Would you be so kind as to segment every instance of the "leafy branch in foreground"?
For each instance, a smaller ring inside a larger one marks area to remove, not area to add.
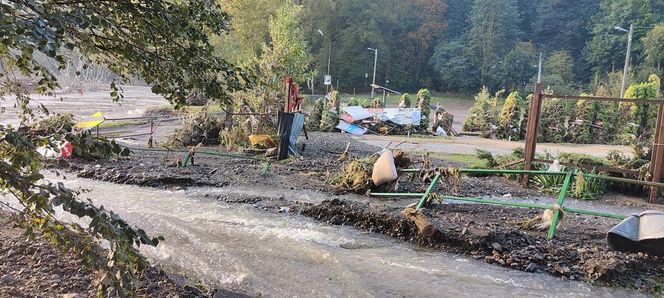
[[[209,42],[209,36],[229,31],[229,16],[221,10],[216,0],[168,0],[164,1],[136,0],[95,1],[89,0],[65,1],[57,0],[9,0],[0,2],[0,103],[9,97],[16,101],[15,105],[20,111],[19,127],[0,125],[0,190],[16,198],[22,209],[16,209],[20,223],[33,235],[40,233],[60,248],[78,254],[90,269],[100,271],[99,296],[128,296],[136,289],[137,277],[147,265],[146,259],[136,250],[139,245],[158,245],[160,238],[150,238],[143,230],[133,227],[112,212],[77,198],[79,193],[68,189],[62,184],[54,184],[46,181],[40,172],[45,158],[36,150],[41,147],[48,147],[56,150],[64,140],[74,143],[74,156],[92,159],[105,158],[126,153],[116,144],[93,137],[89,134],[76,134],[67,129],[45,125],[46,129],[37,129],[27,124],[36,117],[30,94],[35,91],[44,94],[59,88],[57,79],[37,57],[44,55],[57,63],[59,69],[65,69],[69,63],[62,50],[78,49],[87,62],[105,66],[119,77],[111,83],[110,94],[114,101],[122,100],[121,84],[137,77],[151,85],[154,92],[162,95],[177,107],[186,102],[186,97],[194,91],[201,92],[206,98],[224,103],[230,102],[230,94],[253,86],[253,76],[248,72],[214,55],[214,49]],[[76,225],[62,223],[53,216],[56,206],[78,217],[90,219],[89,227],[84,230]],[[99,249],[101,241],[109,245],[107,250]],[[46,107],[40,105],[36,108],[47,114]]]
[[[165,1],[137,0],[99,1],[84,0],[77,1],[37,0],[33,1],[9,0],[0,2],[0,60],[5,60],[7,65],[15,66],[23,75],[38,76],[37,92],[45,92],[58,86],[54,76],[35,60],[34,52],[40,52],[57,61],[60,69],[66,67],[66,56],[59,53],[61,48],[71,49],[78,48],[84,56],[94,63],[105,66],[118,75],[121,83],[126,82],[132,78],[139,77],[152,86],[153,92],[164,95],[169,101],[177,106],[184,104],[187,96],[195,90],[202,92],[206,98],[228,103],[232,92],[242,90],[252,85],[252,76],[245,70],[235,66],[223,59],[214,55],[214,48],[209,41],[209,35],[228,32],[230,19],[215,0]],[[111,95],[116,101],[122,98],[119,86],[115,82],[111,84]]]
[[[94,206],[91,202],[81,201],[77,198],[78,193],[67,188],[61,183],[54,184],[44,180],[44,176],[39,172],[43,163],[43,158],[36,150],[36,146],[52,146],[54,134],[47,136],[33,133],[25,126],[16,129],[0,125],[0,189],[11,194],[23,207],[19,212],[21,225],[32,235],[36,230],[53,243],[63,249],[81,256],[87,266],[91,269],[100,271],[102,277],[99,281],[100,294],[107,295],[114,293],[124,296],[136,287],[137,274],[147,267],[147,262],[134,246],[143,244],[156,246],[161,238],[150,238],[143,230],[132,227],[116,214],[101,207]],[[62,223],[54,217],[54,208],[59,206],[65,211],[82,218],[87,217],[91,219],[88,229],[83,231],[76,225]],[[109,248],[107,253],[99,249],[95,239],[108,239]]]

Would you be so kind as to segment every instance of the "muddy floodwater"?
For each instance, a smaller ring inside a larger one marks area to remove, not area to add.
[[[130,222],[144,229],[152,235],[163,235],[166,239],[156,248],[141,248],[152,262],[200,281],[210,287],[223,287],[238,290],[251,295],[262,295],[272,297],[427,297],[455,296],[464,297],[490,296],[595,297],[632,297],[640,293],[622,289],[596,287],[586,283],[564,281],[549,275],[528,273],[494,266],[469,258],[427,249],[346,227],[332,226],[298,215],[263,211],[249,204],[231,204],[210,198],[210,194],[231,194],[244,195],[252,190],[245,188],[193,188],[175,191],[95,181],[69,176],[65,183],[68,187],[92,189],[83,196],[118,213]],[[298,193],[291,190],[264,189],[260,191],[263,196],[281,196],[288,200],[322,201],[327,196],[316,192]]]

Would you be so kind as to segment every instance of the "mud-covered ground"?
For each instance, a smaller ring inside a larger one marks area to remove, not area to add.
[[[95,284],[96,277],[94,273],[84,269],[82,261],[71,254],[60,251],[39,236],[33,239],[28,238],[24,229],[15,226],[10,213],[0,210],[0,268],[0,297],[97,297]],[[141,285],[135,296],[142,297],[245,297],[244,295],[227,291],[222,289],[210,291],[202,289],[188,282],[184,277],[170,274],[156,267],[150,267],[140,278]]]
[[[544,230],[538,228],[536,220],[531,224],[525,221],[538,216],[541,212],[527,209],[487,205],[450,203],[438,204],[424,211],[439,230],[430,240],[420,236],[414,223],[398,214],[404,207],[416,201],[413,197],[384,199],[355,196],[338,196],[341,192],[326,182],[344,165],[338,158],[349,141],[351,157],[364,157],[379,150],[342,134],[310,133],[310,140],[306,141],[306,150],[301,158],[272,163],[268,175],[261,175],[265,162],[197,154],[194,167],[180,168],[173,166],[181,154],[136,150],[134,155],[127,159],[91,162],[79,161],[59,161],[57,168],[83,177],[113,182],[165,188],[180,188],[194,186],[256,186],[279,189],[304,189],[322,192],[329,195],[329,200],[315,203],[300,203],[288,198],[220,196],[216,198],[230,203],[251,204],[269,212],[288,212],[295,215],[300,214],[331,224],[352,226],[361,230],[383,234],[420,245],[471,256],[481,261],[528,272],[551,274],[566,279],[586,281],[608,286],[634,288],[647,292],[662,292],[661,284],[664,279],[664,263],[661,258],[640,253],[625,253],[610,251],[605,241],[606,233],[618,221],[604,218],[566,214],[553,241],[548,241]],[[459,196],[508,196],[525,199],[546,197],[548,196],[499,177],[463,177]],[[613,205],[662,210],[661,206],[649,205],[637,199],[614,196],[604,196],[599,200]],[[400,190],[419,191],[423,186],[420,182],[401,179]],[[463,166],[457,163],[435,160],[434,165]]]

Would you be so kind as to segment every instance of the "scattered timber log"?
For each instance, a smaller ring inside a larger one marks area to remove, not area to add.
[[[348,142],[346,146],[344,151],[340,154],[339,160],[341,161],[345,161],[348,160],[350,155],[349,154],[350,144],[352,143]]]
[[[401,211],[401,214],[415,223],[421,235],[422,235],[426,238],[431,238],[435,234],[437,230],[428,218],[421,212],[416,209],[411,207],[408,207]]]

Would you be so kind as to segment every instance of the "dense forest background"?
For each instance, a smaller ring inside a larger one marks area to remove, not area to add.
[[[320,91],[327,70],[328,50],[331,54],[330,74],[343,93],[366,92],[372,79],[373,53],[367,47],[378,48],[377,83],[402,91],[411,92],[423,88],[439,91],[477,92],[483,85],[492,90],[529,90],[536,73],[537,57],[541,51],[544,58],[543,83],[559,94],[576,94],[588,90],[594,90],[599,82],[619,80],[624,62],[627,34],[614,27],[629,28],[630,23],[638,27],[634,31],[631,64],[631,81],[645,81],[650,74],[661,74],[661,65],[664,58],[664,25],[657,25],[664,22],[664,0],[463,0],[459,1],[445,0],[303,0],[299,1],[275,0],[220,0],[231,16],[233,31],[215,43],[224,57],[244,65],[254,63],[267,51],[274,51],[273,40],[282,40],[285,54],[294,43],[302,52],[292,62],[302,67],[300,80]],[[281,38],[270,31],[280,15],[289,17],[296,23]]]

